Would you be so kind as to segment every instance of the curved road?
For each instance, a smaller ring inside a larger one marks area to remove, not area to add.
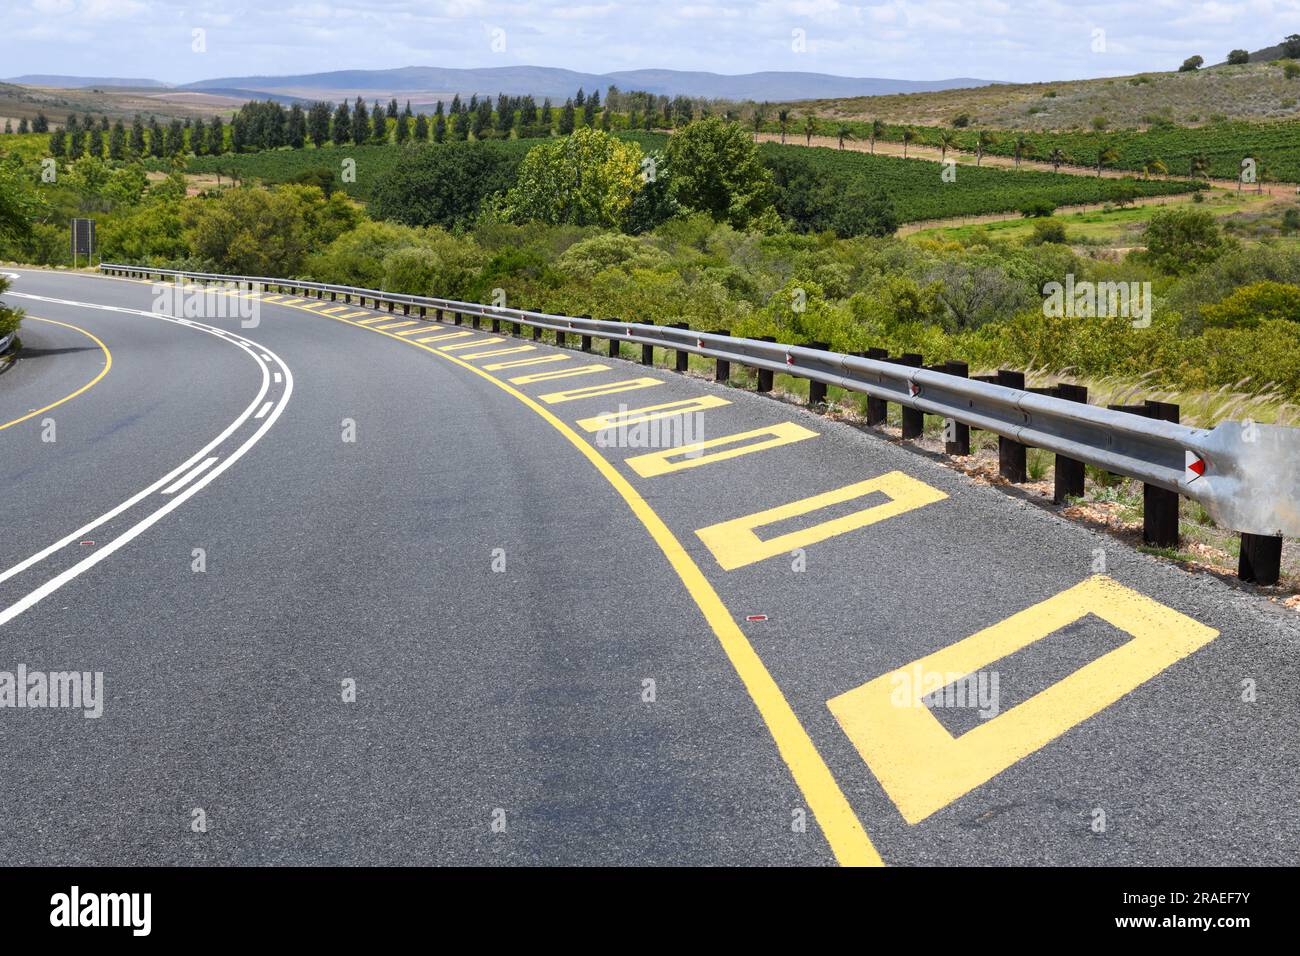
[[[357,863],[1284,864],[1300,856],[1295,776],[1299,631],[1295,615],[1210,576],[1186,573],[967,478],[886,439],[747,392],[573,349],[330,303],[262,295],[252,323],[208,297],[201,314],[159,315],[148,283],[16,268],[10,303],[26,310],[21,359],[0,377],[0,705],[16,704],[19,673],[103,672],[102,716],[69,707],[0,706],[0,852],[10,864]],[[685,410],[669,442],[702,444],[676,455],[655,432]]]

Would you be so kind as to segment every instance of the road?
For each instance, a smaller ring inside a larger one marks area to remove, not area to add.
[[[570,348],[323,302],[261,296],[255,318],[158,316],[148,283],[16,268],[10,303],[27,311],[21,360],[0,378],[0,672],[103,672],[102,717],[67,708],[0,708],[0,855],[10,864],[1289,864],[1300,858],[1296,781],[1300,625],[1295,614],[1214,577],[1186,572],[969,478],[886,438],[747,391]],[[608,438],[598,415],[689,411],[693,456]]]

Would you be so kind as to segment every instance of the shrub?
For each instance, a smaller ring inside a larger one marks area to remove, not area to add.
[[[1148,256],[1159,269],[1173,275],[1185,274],[1214,261],[1228,248],[1229,242],[1223,236],[1213,215],[1206,211],[1183,208],[1166,208],[1155,211],[1148,223],[1145,234]]]
[[[1048,200],[1036,200],[1025,204],[1020,208],[1021,216],[1028,218],[1049,217],[1056,211],[1056,204]]]
[[[1300,323],[1300,285],[1264,281],[1240,287],[1218,303],[1203,307],[1201,313],[1206,328],[1255,328],[1263,321],[1282,320]]]
[[[1066,240],[1066,231],[1063,223],[1058,220],[1050,219],[1034,223],[1033,235],[1028,240],[1031,244],[1040,245],[1044,243],[1051,243],[1064,244]]]

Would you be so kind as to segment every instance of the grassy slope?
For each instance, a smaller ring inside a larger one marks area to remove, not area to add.
[[[1245,65],[1212,67],[1194,73],[1158,72],[1125,77],[1026,84],[1013,84],[940,92],[808,101],[790,105],[800,117],[809,112],[826,118],[868,120],[879,118],[888,122],[938,126],[949,124],[955,115],[966,113],[972,124],[997,129],[1057,130],[1088,128],[1094,116],[1105,115],[1113,127],[1140,127],[1158,118],[1182,124],[1207,123],[1215,113],[1229,119],[1264,120],[1300,118],[1300,79],[1286,80],[1281,65],[1254,63]]]

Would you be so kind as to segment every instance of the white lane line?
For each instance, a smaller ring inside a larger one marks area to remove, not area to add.
[[[272,414],[253,435],[216,467],[210,470],[198,481],[172,498],[170,502],[107,544],[0,613],[0,625],[8,622],[91,567],[108,557],[200,491],[242,457],[276,422],[291,398],[293,387],[293,376],[287,365],[273,351],[265,350],[284,371],[286,384]],[[211,441],[183,463],[135,495],[51,545],[0,574],[0,583],[19,574],[126,511],[191,468],[227,439],[250,418],[269,390],[270,369],[248,345],[222,337],[244,350],[261,367],[262,379],[257,395],[238,417]],[[145,311],[11,292],[12,296],[44,301],[84,308],[133,314],[187,325],[197,331],[210,332],[208,327]]]
[[[218,461],[218,457],[213,456],[208,458],[177,481],[168,487],[162,490],[161,494],[165,495],[169,495],[174,493],[182,488]]]
[[[277,384],[281,383],[282,379],[281,373],[275,371],[273,378],[274,382]]]
[[[264,418],[274,403],[271,401],[267,401],[257,413],[254,417],[256,419]]]
[[[261,358],[266,361],[271,361],[271,357],[267,354],[263,354],[262,353]]]

